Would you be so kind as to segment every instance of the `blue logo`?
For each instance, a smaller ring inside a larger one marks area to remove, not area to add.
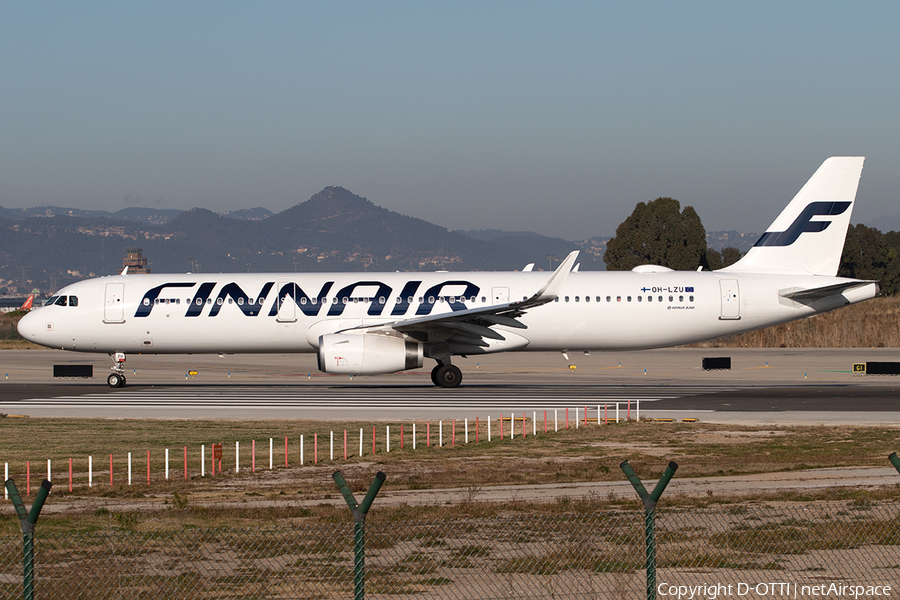
[[[817,233],[823,231],[830,225],[832,221],[810,221],[815,216],[837,216],[846,211],[850,206],[852,202],[843,201],[839,202],[813,202],[807,205],[785,232],[767,232],[762,235],[755,245],[761,247],[779,247],[790,246],[799,238],[802,233]]]

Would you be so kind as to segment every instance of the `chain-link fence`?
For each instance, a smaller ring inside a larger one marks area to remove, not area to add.
[[[366,526],[366,598],[413,596],[420,598],[645,598],[644,511],[600,511],[588,514],[549,513],[541,516],[505,516],[423,522],[378,522],[376,506]],[[175,532],[128,529],[127,522],[118,530],[65,533],[36,533],[35,597],[72,599],[281,598],[353,598],[353,522],[304,524],[266,529],[186,529]],[[657,597],[677,597],[678,586],[694,586],[694,598],[756,597],[848,597],[848,592],[826,587],[895,585],[900,578],[900,505],[890,502],[772,503],[764,505],[659,510],[657,520]],[[22,597],[22,535],[7,535],[0,539],[0,592],[4,598]],[[815,592],[802,586],[826,586]]]

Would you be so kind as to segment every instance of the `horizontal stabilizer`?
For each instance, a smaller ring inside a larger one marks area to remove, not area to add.
[[[839,294],[861,287],[871,284],[876,284],[879,282],[872,280],[853,280],[821,287],[796,290],[796,288],[792,288],[780,291],[779,296],[799,302],[808,301],[812,301]]]

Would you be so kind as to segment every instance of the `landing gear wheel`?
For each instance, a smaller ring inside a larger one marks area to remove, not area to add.
[[[444,388],[454,388],[460,385],[462,378],[462,374],[460,369],[454,365],[450,364],[445,365],[440,365],[433,370],[432,377],[436,384],[437,385]]]
[[[114,388],[124,387],[125,383],[125,377],[116,373],[114,373],[109,375],[107,380],[109,387]]]
[[[444,365],[441,363],[437,363],[431,371],[431,380],[434,386],[438,386],[440,385],[438,381],[437,376],[438,370]]]

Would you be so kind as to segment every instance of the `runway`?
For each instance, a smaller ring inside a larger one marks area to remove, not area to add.
[[[187,419],[263,419],[396,420],[472,418],[524,412],[542,419],[543,411],[556,411],[560,420],[567,409],[583,418],[586,406],[589,418],[612,418],[617,404],[620,418],[695,418],[705,421],[745,423],[835,423],[900,424],[900,378],[854,375],[852,364],[857,362],[893,360],[898,353],[892,349],[826,350],[672,349],[618,354],[570,355],[568,360],[556,353],[508,354],[459,361],[465,377],[463,385],[453,390],[432,387],[426,371],[369,377],[336,377],[319,374],[314,368],[314,358],[306,355],[200,356],[129,356],[128,386],[119,390],[106,387],[107,357],[49,351],[1,352],[0,413],[47,417]],[[94,380],[53,380],[52,364],[94,364]],[[704,356],[732,356],[731,371],[704,371],[699,367]]]

